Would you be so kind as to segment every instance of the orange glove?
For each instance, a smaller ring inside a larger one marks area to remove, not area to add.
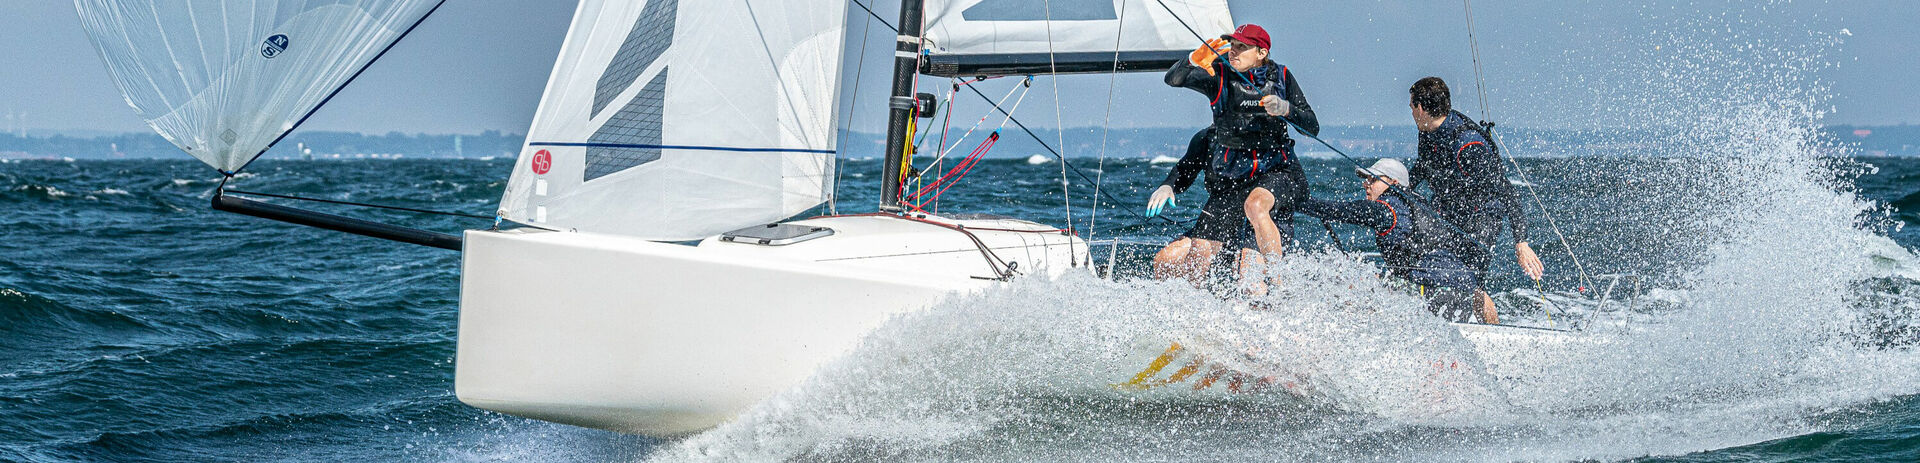
[[[1213,62],[1218,58],[1225,55],[1230,46],[1228,40],[1216,38],[1207,40],[1205,46],[1198,48],[1189,55],[1189,62],[1194,65],[1203,69],[1211,76],[1216,72],[1212,69]]]

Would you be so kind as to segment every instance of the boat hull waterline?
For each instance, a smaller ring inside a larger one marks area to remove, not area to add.
[[[644,435],[676,436],[708,429],[735,417],[757,403],[800,383],[820,366],[856,348],[862,337],[892,316],[931,307],[942,300],[1000,284],[981,247],[1028,277],[1053,278],[1072,270],[1086,271],[1088,251],[1085,241],[1045,225],[1003,218],[969,219],[868,215],[807,219],[791,224],[832,229],[832,235],[786,245],[728,242],[713,236],[693,246],[598,234],[529,229],[467,232],[464,252],[455,391],[460,400],[475,407],[528,418]],[[1186,389],[1219,393],[1286,385],[1286,378],[1225,374],[1184,351],[1155,347],[1139,349],[1130,365],[1145,370],[1115,369],[1110,383],[1088,386],[1143,390],[1180,382]],[[1456,324],[1462,335],[1493,365],[1508,352],[1536,352],[1545,345],[1588,342],[1580,333],[1492,325]]]

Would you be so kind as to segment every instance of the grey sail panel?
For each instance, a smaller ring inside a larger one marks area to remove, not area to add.
[[[592,114],[598,115],[606,105],[637,80],[641,73],[649,67],[671,45],[676,24],[675,17],[678,7],[678,0],[661,0],[648,3],[638,19],[634,23],[614,57],[597,82]]]
[[[660,158],[667,72],[663,69],[624,107],[605,122],[589,139],[590,144],[586,151],[586,165],[582,181],[590,181],[655,160]]]

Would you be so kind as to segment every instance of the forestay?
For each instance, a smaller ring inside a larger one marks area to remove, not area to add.
[[[787,217],[821,204],[831,191],[835,142],[835,112],[846,8],[846,0],[666,0],[630,1],[581,0],[498,212],[505,219],[541,227],[621,234],[656,240],[689,240]]]
[[[302,121],[444,0],[75,0],[82,23],[127,101],[152,128],[184,151],[227,174],[239,170]]]
[[[1126,61],[1130,57],[1158,64],[1152,66],[1161,70],[1175,58],[1200,45],[1188,26],[1207,38],[1231,31],[1234,26],[1226,0],[927,0],[926,5],[926,49],[930,57],[929,74],[942,75],[965,72],[970,62],[991,71],[1004,68],[1030,71],[1040,64],[1039,70],[1051,72],[1107,72],[1115,59]],[[1108,66],[1086,67],[1105,62]]]

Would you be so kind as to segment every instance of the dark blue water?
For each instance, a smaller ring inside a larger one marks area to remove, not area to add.
[[[458,253],[275,223],[207,209],[218,176],[194,160],[15,162],[0,164],[0,415],[0,461],[623,461],[641,459],[665,443],[646,438],[562,426],[483,412],[460,404],[451,393],[459,282]],[[1767,198],[1713,197],[1711,188],[1655,185],[1677,168],[1660,160],[1578,159],[1524,160],[1550,211],[1592,273],[1631,270],[1671,282],[1713,258],[1699,254],[1714,241],[1713,221],[1696,221],[1727,201],[1763,201]],[[404,161],[261,161],[232,185],[240,189],[490,215],[512,166],[510,161],[408,160]],[[1920,399],[1909,390],[1823,410],[1804,417],[1810,432],[1774,440],[1706,445],[1701,453],[1648,457],[1647,461],[1920,461]],[[1067,226],[1057,163],[1031,165],[1023,160],[990,160],[942,199],[941,210],[1002,213]],[[1100,239],[1163,242],[1181,226],[1140,220],[1134,212],[1169,165],[1108,160],[1099,186],[1123,204],[1102,202],[1098,220],[1089,224],[1093,196],[1082,181],[1074,185],[1073,226]],[[1859,225],[1912,250],[1920,242],[1920,159],[1864,159],[1878,169],[1840,175],[1835,186],[1882,205],[1858,218]],[[486,220],[315,205],[303,206],[446,232],[490,226]],[[872,210],[876,162],[843,163],[841,212]],[[1550,239],[1544,214],[1534,214],[1537,250],[1549,263],[1549,290],[1571,291],[1573,274],[1558,239]],[[1316,196],[1351,197],[1359,191],[1344,160],[1308,160]],[[1920,286],[1893,275],[1855,288],[1898,316]],[[1299,240],[1312,248],[1333,244],[1316,222],[1301,218]],[[1120,267],[1137,269],[1151,245],[1123,245]],[[1898,352],[1914,334],[1894,325],[1878,338]],[[1499,289],[1520,287],[1511,263],[1502,261]],[[1365,247],[1360,231],[1340,229],[1342,246]],[[1191,218],[1191,206],[1174,210],[1175,218]],[[1093,176],[1094,160],[1076,164]]]

